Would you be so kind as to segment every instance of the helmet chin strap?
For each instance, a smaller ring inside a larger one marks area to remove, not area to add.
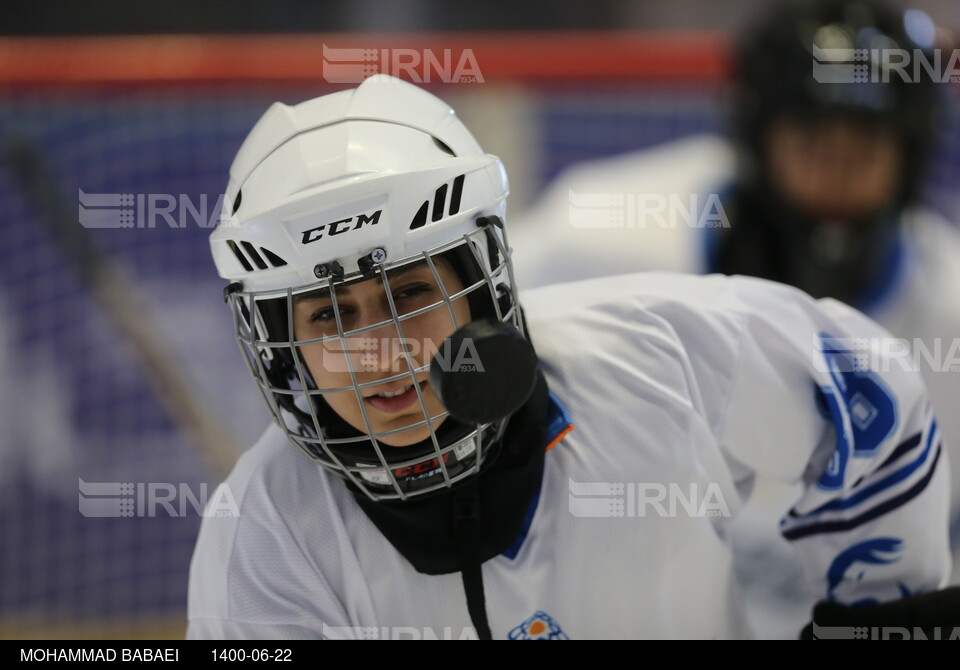
[[[481,524],[480,513],[481,501],[477,482],[475,477],[469,480],[464,487],[454,493],[452,501],[454,526],[453,531],[457,546],[463,585],[467,603],[468,612],[480,640],[491,640],[492,636],[486,611],[482,571],[481,548]]]

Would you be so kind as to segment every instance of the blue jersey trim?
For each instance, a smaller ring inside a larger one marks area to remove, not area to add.
[[[548,413],[547,429],[546,432],[548,436],[546,443],[548,445],[568,427],[572,423],[569,418],[565,409],[551,390],[548,394],[550,402]]]
[[[917,433],[900,444],[880,466],[878,470],[885,468],[919,445],[923,434]]]
[[[869,315],[878,310],[887,299],[894,293],[895,289],[900,283],[905,271],[906,259],[905,248],[900,234],[898,234],[882,266],[882,270],[876,280],[854,306],[859,310]]]
[[[542,489],[542,471],[541,474],[541,479],[524,519],[523,528],[515,543],[502,554],[512,560],[516,558],[528,534],[534,516],[537,509]]]
[[[699,274],[712,274],[719,273],[718,264],[719,243],[724,228],[710,228],[696,229],[700,236],[700,253],[701,267],[695,271]],[[721,205],[726,201],[729,205],[729,200],[734,189],[732,181],[720,185],[717,190]]]
[[[546,434],[548,438],[544,444],[544,448],[556,439],[571,423],[565,409],[555,395],[550,391]],[[513,545],[502,554],[512,560],[516,558],[527,536],[539,503],[543,482],[542,471],[540,482],[525,516],[522,531]]]
[[[788,540],[794,540],[812,535],[847,531],[853,529],[903,505],[919,495],[926,488],[935,472],[941,452],[941,445],[938,444],[931,468],[924,477],[908,490],[861,514],[851,519],[818,523],[782,531],[782,535]]]
[[[927,462],[931,449],[936,431],[936,421],[930,425],[926,447],[914,461],[881,480],[868,486],[848,497],[830,501],[806,514],[798,515],[792,510],[789,515],[793,518],[805,519],[824,512],[844,510],[849,509],[905,480]],[[919,442],[919,434],[905,442],[898,447],[898,451],[915,445],[914,438]],[[892,460],[888,458],[884,465]]]

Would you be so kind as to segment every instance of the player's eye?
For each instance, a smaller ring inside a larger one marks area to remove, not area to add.
[[[436,286],[426,282],[417,282],[400,288],[393,293],[393,300],[399,314],[405,314],[420,308],[426,306],[439,299],[439,295]]]
[[[336,315],[333,306],[330,306],[318,309],[311,313],[309,320],[310,323],[324,324],[336,322]],[[340,306],[339,311],[342,317],[346,315],[348,310]]]
[[[434,291],[434,287],[426,283],[417,283],[403,288],[394,292],[393,297],[395,301],[401,301],[412,300],[431,293]]]

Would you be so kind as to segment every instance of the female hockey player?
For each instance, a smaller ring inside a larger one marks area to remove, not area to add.
[[[232,165],[224,221],[210,239],[244,358],[276,420],[224,483],[239,504],[239,516],[205,517],[191,568],[188,635],[195,638],[470,637],[506,639],[749,637],[732,569],[727,527],[759,474],[803,483],[803,491],[781,523],[823,599],[842,605],[879,603],[939,589],[947,580],[947,485],[938,432],[918,374],[890,364],[871,343],[886,332],[837,301],[815,301],[798,290],[755,279],[636,275],[549,287],[518,298],[505,222],[506,176],[501,162],[481,149],[447,104],[409,84],[379,75],[357,87],[290,107],[275,103],[253,129]]]

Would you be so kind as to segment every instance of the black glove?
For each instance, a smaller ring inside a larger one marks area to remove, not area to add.
[[[880,604],[853,607],[830,601],[821,601],[814,606],[812,621],[801,632],[800,639],[960,639],[960,585]]]

